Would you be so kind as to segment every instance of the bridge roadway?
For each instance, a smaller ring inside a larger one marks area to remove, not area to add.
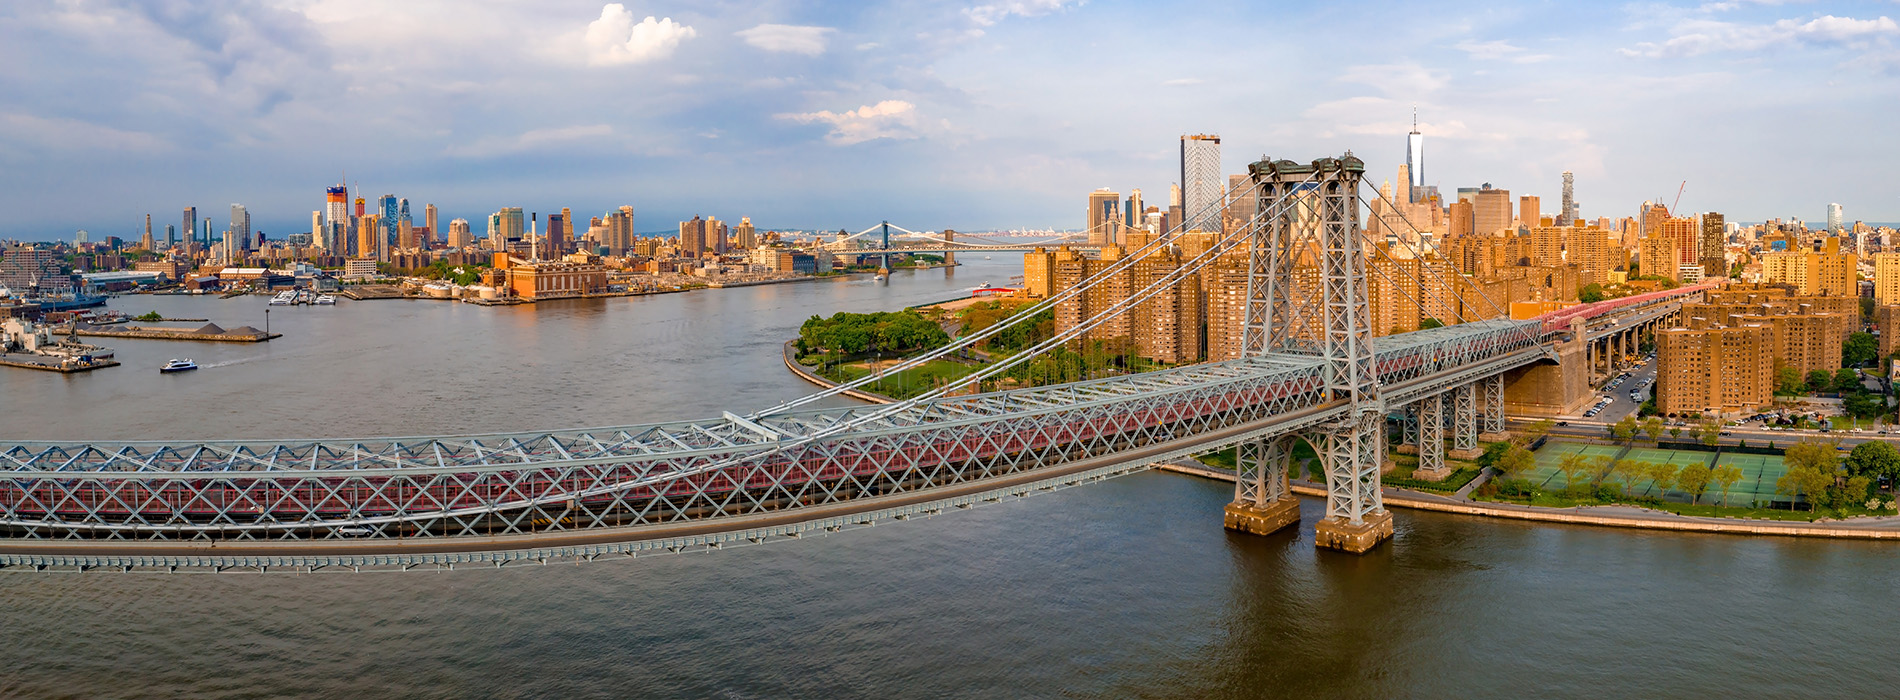
[[[20,443],[0,446],[0,566],[95,568],[393,568],[488,565],[743,544],[929,514],[1140,471],[1145,465],[1312,427],[1344,416],[1344,408],[1322,395],[1324,362],[1307,356],[1275,355],[1067,385],[939,399],[818,440],[801,438],[881,410],[877,407],[798,413],[754,421],[729,414],[722,420],[548,434],[355,441],[80,445]],[[1377,360],[1389,406],[1548,357],[1534,322],[1486,321],[1381,338]]]

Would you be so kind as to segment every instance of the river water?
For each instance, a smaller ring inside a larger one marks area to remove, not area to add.
[[[0,697],[1216,697],[1892,697],[1900,693],[1893,655],[1900,619],[1893,611],[1900,556],[1892,544],[1674,534],[1527,524],[1398,510],[1396,538],[1364,557],[1316,551],[1309,533],[1321,504],[1307,500],[1302,530],[1265,538],[1226,533],[1219,523],[1231,486],[1173,474],[1145,473],[1025,500],[826,537],[711,553],[511,570],[349,575],[0,574]],[[810,391],[778,362],[779,345],[811,314],[888,309],[937,300],[1021,273],[1012,255],[953,271],[898,272],[888,287],[858,279],[498,308],[402,299],[271,310],[269,324],[283,339],[254,346],[114,340],[123,366],[80,375],[0,370],[0,433],[9,438],[282,437],[453,433],[622,424],[743,412]],[[112,308],[263,327],[263,298],[123,297]],[[202,371],[162,376],[154,368],[180,355],[198,360]]]

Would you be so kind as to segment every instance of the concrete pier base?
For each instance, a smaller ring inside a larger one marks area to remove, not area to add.
[[[1474,460],[1483,454],[1482,448],[1474,448],[1461,450],[1451,449],[1447,449],[1446,456],[1451,459],[1467,461]]]
[[[1419,450],[1417,444],[1400,444],[1393,449],[1400,454],[1417,454]]]
[[[1233,501],[1224,508],[1224,528],[1259,535],[1268,535],[1300,522],[1299,499],[1291,494],[1262,506]]]
[[[1512,435],[1507,431],[1501,432],[1482,432],[1478,435],[1478,439],[1482,442],[1503,442],[1509,440]]]
[[[1380,471],[1381,475],[1389,474],[1396,470],[1397,466],[1396,462],[1388,457],[1382,461]]]
[[[1394,529],[1392,514],[1388,511],[1367,518],[1360,524],[1354,525],[1336,518],[1327,518],[1315,524],[1316,547],[1338,550],[1356,554],[1365,553],[1393,535]]]
[[[1445,480],[1456,471],[1448,465],[1444,465],[1437,469],[1430,469],[1420,468],[1413,471],[1412,478],[1416,480],[1436,482]]]

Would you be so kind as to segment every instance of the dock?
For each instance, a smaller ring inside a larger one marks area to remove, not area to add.
[[[82,323],[71,329],[78,336],[216,342],[263,342],[279,337],[283,334],[267,333],[248,326],[227,330],[209,322],[196,329],[181,329],[128,326],[100,326]]]
[[[400,287],[394,285],[372,284],[346,286],[336,294],[353,300],[388,299],[398,299],[407,297]]]
[[[97,359],[85,364],[76,363],[68,364],[61,361],[66,358],[33,354],[11,353],[0,353],[0,366],[5,366],[55,372],[69,374],[116,366],[121,363],[111,359]]]

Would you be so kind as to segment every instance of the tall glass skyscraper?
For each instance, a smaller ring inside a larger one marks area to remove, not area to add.
[[[1423,162],[1423,141],[1422,136],[1417,127],[1416,111],[1414,111],[1414,125],[1407,138],[1407,158],[1406,162],[1412,191],[1417,194],[1425,186]],[[1417,201],[1415,195],[1412,201]]]
[[[1831,235],[1839,235],[1843,227],[1843,217],[1842,206],[1838,203],[1830,203],[1827,208],[1827,227]]]
[[[251,250],[251,218],[244,205],[233,203],[231,207],[231,216],[230,227],[231,235],[228,239],[231,243],[231,247],[228,252],[235,257],[238,252]]]
[[[1220,233],[1222,222],[1224,179],[1221,174],[1220,139],[1218,135],[1197,134],[1181,136],[1181,185],[1183,200],[1183,230],[1195,230]]]

